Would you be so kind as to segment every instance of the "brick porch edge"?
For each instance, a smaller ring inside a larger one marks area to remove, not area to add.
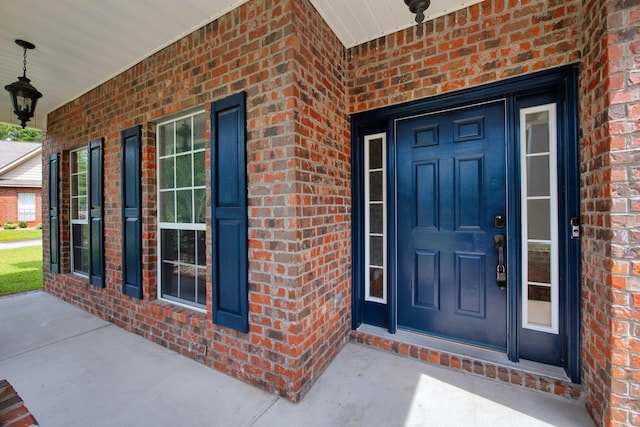
[[[571,400],[581,400],[583,396],[583,391],[581,386],[570,381],[532,373],[526,371],[489,362],[444,351],[431,349],[423,346],[394,340],[359,331],[351,331],[351,341],[356,343],[372,347],[380,350],[436,365],[458,370],[521,387],[548,393]]]
[[[0,426],[5,427],[23,427],[40,426],[36,420],[31,414],[11,384],[6,380],[0,380]]]

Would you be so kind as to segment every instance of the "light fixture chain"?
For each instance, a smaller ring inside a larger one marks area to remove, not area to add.
[[[23,77],[26,77],[26,72],[27,54],[27,49],[26,47],[22,49],[24,50],[23,57]]]

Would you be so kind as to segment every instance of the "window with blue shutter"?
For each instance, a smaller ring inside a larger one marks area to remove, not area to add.
[[[122,275],[123,285],[122,292],[126,295],[142,300],[142,255],[141,180],[141,126],[136,126],[121,132],[121,166],[122,224]]]
[[[58,196],[59,192],[59,155],[56,153],[49,156],[48,174],[49,222],[50,266],[50,272],[60,273],[59,240],[59,218],[58,214],[59,200]]]
[[[247,275],[248,260],[247,243],[246,161],[246,121],[245,104],[246,94],[243,92],[213,103],[211,109],[211,197],[212,219],[213,323],[248,333],[248,298]]]

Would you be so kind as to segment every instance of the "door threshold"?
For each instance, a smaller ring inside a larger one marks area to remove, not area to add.
[[[352,341],[426,362],[463,371],[469,373],[486,377],[530,389],[552,394],[573,400],[579,400],[583,398],[582,387],[578,384],[572,383],[562,368],[526,360],[515,362],[509,361],[506,354],[499,351],[402,330],[398,330],[397,334],[391,334],[384,328],[363,324],[356,330],[352,331]]]

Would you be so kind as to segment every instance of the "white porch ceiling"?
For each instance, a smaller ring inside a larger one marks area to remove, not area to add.
[[[249,0],[25,0],[15,1],[1,0],[0,5],[0,92],[0,122],[19,124],[12,111],[9,94],[4,90],[4,86],[13,82],[22,74],[22,49],[13,42],[17,38],[35,43],[36,49],[27,52],[27,76],[43,96],[38,103],[35,117],[27,126],[46,129],[46,114],[72,100],[196,29],[239,6]],[[310,0],[328,24],[346,47],[351,47],[416,24],[403,0]],[[425,13],[427,20],[467,7],[482,0],[432,0],[430,8]]]

